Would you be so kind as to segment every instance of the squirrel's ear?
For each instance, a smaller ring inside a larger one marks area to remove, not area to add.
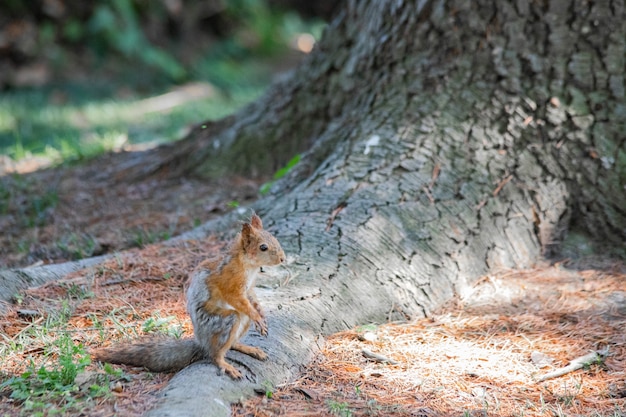
[[[251,224],[254,228],[259,229],[263,229],[263,225],[261,220],[259,216],[255,213],[254,212],[251,218]]]
[[[253,232],[252,227],[250,223],[244,223],[242,226],[242,230],[241,235],[243,240],[245,244],[249,243],[251,239],[250,237]]]

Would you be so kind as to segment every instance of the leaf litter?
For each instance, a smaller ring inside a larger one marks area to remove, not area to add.
[[[482,279],[469,291],[429,317],[406,322],[372,324],[329,336],[319,355],[291,381],[232,408],[235,416],[284,416],[351,415],[443,416],[452,415],[485,416],[626,416],[626,266],[619,262],[593,260],[540,266],[530,270],[501,272]],[[32,326],[50,316],[63,300],[69,300],[71,312],[64,327],[50,332],[70,333],[73,340],[89,349],[106,346],[121,340],[129,341],[146,334],[145,322],[156,316],[172,319],[167,323],[178,326],[182,337],[191,336],[192,328],[185,309],[184,292],[187,275],[200,260],[213,256],[223,248],[222,242],[209,238],[204,241],[180,242],[174,245],[155,244],[110,258],[101,265],[71,274],[65,278],[25,292],[21,302],[0,319],[0,326],[6,340],[15,341]],[[89,416],[140,415],[152,406],[160,390],[169,380],[172,374],[152,374],[132,367],[121,367],[130,378],[118,382],[109,395],[90,406]],[[30,359],[39,364],[46,361],[42,341],[35,341],[1,359],[4,376],[22,373]],[[608,350],[606,358],[554,379],[536,382],[540,376],[592,351]],[[3,395],[0,401],[0,412],[4,415],[20,415],[20,404]],[[35,317],[19,315],[19,311],[39,312]],[[388,360],[364,356],[364,349]],[[101,365],[91,363],[86,370],[96,372]],[[533,362],[532,357],[547,357],[547,362]],[[376,336],[362,337],[365,330]]]
[[[626,416],[626,267],[621,263],[604,262],[599,269],[571,262],[567,264],[544,265],[525,271],[505,271],[480,280],[466,299],[459,298],[429,317],[405,323],[388,323],[376,325],[376,340],[368,341],[361,337],[362,329],[355,329],[329,336],[322,350],[312,363],[307,365],[295,380],[279,387],[268,397],[258,397],[233,407],[235,416],[325,416],[336,415],[367,416],[374,415],[421,416]],[[585,364],[582,369],[539,383],[540,376],[592,351],[608,350],[605,360]],[[364,349],[399,362],[395,365],[363,356]],[[530,359],[538,353],[550,358],[552,364],[541,363],[537,365]]]
[[[75,344],[81,344],[88,350],[107,346],[122,341],[129,342],[148,333],[146,323],[155,317],[169,319],[161,322],[171,327],[177,327],[178,336],[189,337],[193,332],[185,307],[184,291],[188,273],[203,259],[214,256],[223,248],[223,244],[212,238],[200,241],[186,241],[172,245],[154,244],[141,249],[133,249],[122,255],[111,257],[100,265],[73,273],[62,279],[25,291],[19,304],[11,307],[5,316],[0,317],[0,329],[6,342],[23,343],[22,349],[9,351],[2,359],[2,379],[22,374],[32,360],[38,367],[54,358],[46,357],[44,348],[46,343],[39,333],[25,341],[25,334],[35,325],[39,325],[56,315],[67,303],[71,312],[62,325],[46,327],[45,338],[55,338],[62,334],[70,334]],[[141,415],[150,408],[159,392],[167,383],[172,375],[146,372],[138,368],[121,367],[129,377],[118,382],[111,390],[111,395],[89,406],[89,416],[111,416],[115,415],[134,416]],[[6,391],[0,394],[0,415],[23,415],[20,402],[11,400]],[[22,310],[38,312],[38,317],[34,320],[20,316]],[[88,372],[98,372],[103,365],[93,363],[86,368]]]

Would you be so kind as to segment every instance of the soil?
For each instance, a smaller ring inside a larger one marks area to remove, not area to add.
[[[0,176],[0,268],[11,268],[62,262],[119,251],[164,240],[189,230],[240,205],[248,205],[258,197],[262,179],[224,178],[218,182],[194,178],[181,178],[153,177],[129,183],[119,176],[117,167],[141,157],[142,151],[130,151],[107,154],[78,165],[35,170],[38,161],[23,161],[16,170],[34,170],[30,173]]]

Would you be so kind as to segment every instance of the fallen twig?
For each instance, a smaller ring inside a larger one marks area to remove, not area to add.
[[[399,364],[399,362],[380,354],[374,353],[370,351],[367,349],[362,349],[362,355],[367,358],[370,359],[383,363],[389,363],[395,365]]]
[[[557,369],[542,376],[537,379],[537,382],[541,382],[549,379],[559,377],[582,368],[591,363],[598,361],[607,356],[608,352],[608,348],[598,351],[594,351],[590,353],[572,360],[567,366]]]

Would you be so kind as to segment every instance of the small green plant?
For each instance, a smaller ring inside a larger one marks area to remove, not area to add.
[[[94,293],[85,287],[83,286],[77,285],[73,283],[63,285],[66,289],[68,295],[70,299],[77,300],[81,300],[94,297]]]
[[[15,293],[13,297],[14,302],[18,305],[22,305],[24,301],[24,295],[20,293]]]
[[[71,259],[82,259],[93,256],[98,246],[97,240],[92,236],[88,234],[82,234],[72,233],[65,236],[57,242],[57,246],[65,255]]]
[[[104,374],[98,374],[98,376],[89,387],[90,397],[97,397],[108,396],[110,393],[110,386],[113,381],[123,381],[128,382],[132,380],[131,376],[123,372],[123,370],[114,368],[111,364],[105,363],[103,367]]]
[[[23,143],[22,136],[17,128],[14,128],[13,133],[14,131],[15,144],[13,148],[13,152],[14,156],[16,159],[20,159],[25,158],[27,154],[25,150],[24,149]]]
[[[301,154],[298,154],[292,158],[285,166],[277,171],[273,176],[272,180],[263,184],[260,188],[260,193],[264,195],[268,193],[274,183],[278,180],[282,178],[286,175],[300,162],[301,158]]]
[[[345,402],[339,402],[335,400],[330,400],[326,403],[331,413],[337,415],[341,417],[351,417],[353,414],[352,410],[349,408],[349,404]]]
[[[568,385],[567,381],[564,381],[562,388],[562,393],[556,395],[557,400],[565,406],[568,407],[573,405],[577,397],[582,391],[582,384],[578,382],[573,386]]]
[[[42,226],[46,224],[58,203],[58,194],[55,188],[47,186],[45,188],[24,176],[15,174],[10,176],[0,177],[0,214],[4,215],[10,214],[14,217],[16,222],[22,227],[31,227]],[[0,137],[0,146],[2,142]]]
[[[375,332],[377,330],[378,326],[374,324],[370,323],[371,324],[368,324],[360,326],[357,327],[356,330],[358,333],[362,333],[367,331],[371,332]]]
[[[605,363],[606,355],[603,355],[597,354],[594,359],[590,361],[583,364],[583,368],[584,370],[588,370],[593,366],[591,365],[596,365],[602,368],[606,367]]]
[[[90,358],[82,345],[76,345],[69,336],[65,335],[58,338],[46,351],[48,356],[58,355],[57,362],[49,366],[42,365],[37,368],[32,361],[27,370],[20,375],[9,379],[0,385],[0,389],[10,388],[11,392],[10,397],[23,403],[24,409],[43,416],[47,408],[49,413],[65,411],[75,403],[75,395],[80,389],[76,382],[76,378],[79,373],[84,371],[85,367],[90,364]]]
[[[171,337],[178,338],[182,337],[182,327],[178,324],[170,324],[174,319],[175,321],[175,316],[161,317],[159,313],[157,312],[154,317],[150,317],[143,323],[142,328],[143,333],[161,333]]]
[[[28,224],[30,226],[40,226],[45,224],[49,213],[58,203],[58,195],[56,191],[51,190],[39,196],[33,196],[30,202],[30,207],[27,208]]]
[[[93,326],[98,332],[100,340],[103,341],[105,340],[105,330],[103,322],[101,321],[95,313],[90,313],[89,312],[88,317],[91,321]]]
[[[263,389],[264,387],[265,393],[265,397],[272,400],[275,389],[275,388],[272,382],[268,380],[265,380],[262,384]]]
[[[60,303],[60,307],[58,310],[50,311],[46,319],[42,331],[48,331],[56,327],[60,327],[67,323],[73,312],[73,308],[67,299],[63,299]]]
[[[170,231],[148,230],[143,229],[139,229],[134,231],[134,236],[132,239],[132,245],[140,248],[145,246],[151,244],[167,240],[172,237],[172,233]]]
[[[365,415],[376,416],[388,415],[403,414],[403,415],[407,413],[403,406],[399,404],[380,405],[375,399],[368,399],[366,403],[367,407],[367,411],[364,413]]]
[[[119,369],[115,369],[111,364],[107,363],[106,362],[103,366],[103,370],[104,370],[106,374],[110,375],[118,379],[123,379],[129,381],[131,380],[130,376],[124,373],[123,370]]]

